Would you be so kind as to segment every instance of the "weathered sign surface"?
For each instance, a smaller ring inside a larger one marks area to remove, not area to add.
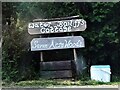
[[[81,36],[68,36],[66,37],[59,37],[45,38],[34,38],[31,42],[31,51],[36,51],[47,50],[60,49],[75,48],[80,48],[85,47],[84,40],[85,39]]]
[[[84,31],[86,28],[86,21],[82,19],[71,19],[73,20],[68,20],[56,21],[42,22],[37,22],[29,23],[28,26],[28,33],[31,34],[43,34],[58,33],[69,32]]]
[[[71,78],[72,76],[72,71],[70,70],[63,70],[59,71],[41,71],[40,74],[41,78]]]
[[[40,62],[40,69],[43,70],[47,71],[50,70],[70,70],[72,68],[71,65],[71,60],[68,60],[64,61],[54,61],[44,62]]]

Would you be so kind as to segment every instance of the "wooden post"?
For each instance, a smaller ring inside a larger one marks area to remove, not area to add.
[[[77,66],[77,53],[75,47],[73,50],[74,60],[75,62],[74,63],[75,75],[75,79],[77,79],[79,74]],[[72,36],[74,36],[74,33],[72,33]]]
[[[43,62],[43,52],[41,50],[40,55],[40,61]],[[40,34],[40,39],[42,37]]]
[[[44,53],[40,52],[40,57],[42,63],[43,61],[43,54]]]

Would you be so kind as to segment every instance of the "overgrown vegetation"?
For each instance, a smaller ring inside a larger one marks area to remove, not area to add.
[[[87,20],[87,28],[85,32],[79,32],[75,35],[80,35],[84,37],[85,39],[85,48],[80,50],[86,60],[87,64],[87,76],[90,72],[89,69],[91,65],[101,65],[99,64],[106,65],[110,65],[112,70],[112,81],[120,80],[117,76],[120,76],[120,60],[119,62],[120,54],[120,4],[119,2],[115,3],[111,2],[107,3],[106,2],[102,3],[96,2],[98,3],[76,2],[72,2],[56,3],[58,2],[44,3],[39,2],[33,3],[27,3],[23,2],[19,3],[7,3],[7,2],[2,4],[3,22],[3,48],[2,52],[3,56],[2,65],[2,73],[3,81],[8,82],[16,82],[21,81],[17,85],[22,85],[26,84],[30,85],[30,83],[22,82],[22,81],[26,80],[31,80],[38,79],[39,77],[39,53],[37,52],[31,52],[29,43],[32,39],[34,37],[40,37],[38,36],[32,36],[28,34],[27,29],[27,24],[34,19],[39,18],[47,18],[62,17],[78,15],[83,19]],[[33,85],[34,84],[38,85],[38,83],[43,83],[40,81],[33,81]],[[83,82],[83,84],[82,85],[91,83],[91,81],[87,81],[89,82]],[[50,82],[54,84],[54,81],[48,81],[48,82],[50,86]],[[79,85],[82,81],[80,83],[79,81],[75,83]],[[64,81],[60,83],[64,84]],[[83,77],[83,81],[85,77]]]
[[[118,85],[118,83],[120,83],[120,82],[109,82],[108,83],[91,80],[86,81],[76,80],[78,81],[67,80],[61,80],[63,79],[55,80],[50,80],[40,79],[38,80],[25,81],[21,81],[17,83],[13,82],[14,83],[3,83],[3,86],[8,87],[39,87],[43,88],[48,87],[57,87],[64,86],[62,87],[67,86],[78,86],[93,85]]]

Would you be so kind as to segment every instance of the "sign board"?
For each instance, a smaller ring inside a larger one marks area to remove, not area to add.
[[[80,48],[85,47],[84,41],[83,37],[79,36],[68,36],[66,37],[59,37],[45,38],[34,38],[31,42],[31,51],[35,51],[48,50],[60,49],[75,48]]]
[[[73,19],[71,20],[67,20],[55,21],[41,22],[37,22],[29,23],[28,26],[28,33],[31,34],[44,34],[57,33],[72,32],[80,31],[84,31],[86,28],[86,21],[82,19]]]

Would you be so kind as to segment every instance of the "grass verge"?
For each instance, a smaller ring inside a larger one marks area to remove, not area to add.
[[[9,83],[3,82],[2,86],[3,84],[3,87],[42,87],[43,88],[48,87],[63,86],[78,86],[93,85],[116,85],[120,84],[120,82],[107,82],[109,83],[102,82],[91,80],[84,81],[78,80],[74,81],[70,80],[61,80],[63,79],[56,80],[52,80],[41,79],[37,80],[25,81],[15,82]]]

